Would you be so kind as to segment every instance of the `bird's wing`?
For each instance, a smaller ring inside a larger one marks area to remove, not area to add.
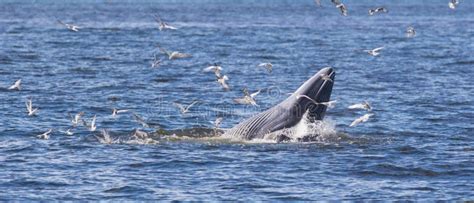
[[[123,110],[117,110],[116,113],[124,113],[130,111],[125,109]]]
[[[364,105],[362,104],[354,104],[348,107],[350,109],[363,109],[364,107]]]
[[[181,112],[184,112],[186,109],[183,105],[178,103],[175,103],[173,104],[179,108]]]
[[[337,5],[341,4],[341,1],[339,0],[331,0],[331,2]]]
[[[251,94],[250,95],[251,98],[253,98],[258,95],[261,91],[262,90],[258,90],[258,91]]]
[[[314,103],[315,104],[321,104],[317,102],[316,101],[306,95],[298,95],[297,98],[298,98],[302,97],[307,99]]]
[[[361,118],[358,118],[354,120],[349,126],[352,127],[360,123],[361,122]]]
[[[186,110],[188,110],[194,105],[199,102],[197,101],[195,101],[193,102],[186,107]]]
[[[372,50],[375,52],[379,51],[385,48],[383,47],[379,47]]]
[[[204,72],[211,72],[212,71],[213,72],[217,70],[216,66],[210,66],[208,67],[203,69]]]

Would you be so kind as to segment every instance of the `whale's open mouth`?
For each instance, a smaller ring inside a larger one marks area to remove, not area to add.
[[[309,113],[309,117],[315,120],[323,120],[327,107],[326,103],[330,101],[330,97],[332,92],[333,85],[335,77],[335,72],[332,67],[328,67],[321,70],[303,84],[292,96],[297,99],[298,106],[303,110],[299,112],[305,113],[307,110]]]

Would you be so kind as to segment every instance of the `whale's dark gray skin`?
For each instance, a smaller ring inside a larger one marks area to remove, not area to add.
[[[308,98],[302,97],[299,95],[305,95],[318,103],[325,102],[329,102],[333,86],[335,75],[333,68],[328,67],[321,70],[309,79],[303,84],[289,97],[277,105],[246,120],[237,125],[225,132],[224,136],[231,137],[239,137],[243,139],[249,140],[257,138],[262,139],[267,135],[274,132],[292,127],[299,123],[305,113],[308,112],[309,120],[321,120],[324,118],[327,106],[320,104],[316,104]]]

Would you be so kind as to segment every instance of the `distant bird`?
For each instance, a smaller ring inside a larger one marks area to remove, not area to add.
[[[314,0],[317,6],[320,7],[321,7],[321,1],[319,0]]]
[[[135,121],[142,125],[143,127],[148,128],[150,127],[145,121],[142,117],[135,113],[132,113],[133,118],[134,116]]]
[[[80,27],[77,26],[72,24],[63,23],[62,21],[58,20],[57,19],[58,23],[59,23],[63,25],[68,29],[72,31],[77,32],[79,31]]]
[[[214,65],[212,65],[202,70],[205,72],[214,72],[217,77],[218,77],[222,74],[220,74],[222,70],[222,67],[218,65],[215,62]]]
[[[219,76],[221,75],[217,76],[216,74],[217,81],[222,87],[225,91],[229,90],[229,87],[227,83],[225,82],[230,79],[226,76],[228,75]]]
[[[269,63],[261,63],[257,66],[260,67],[264,67],[268,72],[269,73],[273,72],[272,71],[273,64],[272,66],[272,64],[268,62]]]
[[[103,136],[99,137],[101,136],[96,136],[95,134],[95,136],[98,141],[103,144],[112,144],[114,141],[109,133],[106,129],[102,129],[101,131],[101,135]]]
[[[337,100],[330,101],[326,102],[318,102],[311,98],[306,95],[297,95],[297,99],[298,98],[302,97],[307,99],[311,101],[313,103],[317,105],[323,105],[330,109],[335,107],[335,105],[337,102]]]
[[[456,8],[459,3],[459,0],[450,0],[450,2],[448,4],[449,8],[455,10],[453,9],[457,9]]]
[[[364,103],[360,103],[354,104],[348,107],[350,109],[360,109],[368,111],[371,111],[372,109],[372,108],[369,102],[367,101],[362,102]]]
[[[382,12],[386,13],[389,11],[385,8],[383,7],[379,7],[374,9],[369,9],[368,13],[369,13],[370,16],[374,15],[375,13]]]
[[[88,128],[88,130],[92,132],[96,131],[97,126],[96,125],[96,115],[94,115],[90,124],[91,125],[87,124],[88,123],[84,120],[81,121],[83,121],[83,125]]]
[[[176,104],[174,105],[178,107],[181,113],[181,114],[185,115],[184,114],[188,113],[190,108],[197,103],[199,102],[197,101],[195,101],[190,104],[186,106],[182,104],[176,103],[177,102],[173,103]]]
[[[369,55],[373,56],[377,56],[380,55],[380,51],[385,48],[383,47],[379,47],[371,50],[365,50],[365,53],[366,51]]]
[[[28,112],[28,116],[35,116],[36,112],[37,114],[38,108],[33,109],[32,103],[32,99],[28,99],[28,101],[26,103],[26,107]]]
[[[375,114],[371,114],[370,113],[366,114],[354,120],[350,125],[350,127],[353,127],[359,124],[359,123],[366,122],[367,122],[370,117],[374,115]]]
[[[75,127],[80,123],[81,119],[81,118],[84,114],[84,112],[81,112],[77,113],[73,118],[71,114],[69,114],[69,115],[71,119],[71,123],[73,124],[73,127]]]
[[[336,8],[339,8],[341,13],[343,16],[347,16],[347,9],[345,5],[339,0],[331,0],[332,3],[335,4]]]
[[[258,91],[251,94],[249,93],[247,88],[245,88],[243,89],[244,97],[240,98],[238,98],[234,99],[234,102],[238,104],[250,105],[257,106],[257,104],[255,98],[261,91],[262,90],[258,90]]]
[[[159,30],[162,31],[167,29],[172,30],[176,30],[177,28],[173,26],[170,25],[162,20],[159,15],[155,15],[155,20],[159,25]]]
[[[113,108],[112,112],[112,116],[113,118],[117,117],[117,115],[121,113],[125,113],[129,111],[129,110],[124,109],[122,110],[118,110],[120,109]]]
[[[131,135],[137,139],[146,139],[148,137],[148,133],[145,132],[138,129],[135,129],[134,133]]]
[[[20,79],[16,81],[13,85],[8,88],[8,90],[19,90],[17,91],[21,90],[21,79]]]
[[[414,28],[415,27],[409,26],[406,31],[406,36],[409,38],[415,37],[416,36],[416,32]]]
[[[166,54],[167,56],[168,54],[168,59],[171,60],[187,58],[192,57],[192,55],[184,53],[182,53],[175,51],[171,52],[166,50],[163,48],[159,47],[159,48],[161,52]]]
[[[50,138],[50,134],[52,131],[52,129],[48,129],[47,131],[42,134],[36,136],[37,138],[42,139],[48,140]]]
[[[154,58],[151,65],[152,68],[156,68],[160,67],[161,63],[161,60],[157,58],[156,54],[155,53]]]
[[[67,129],[66,131],[60,130],[59,129],[60,132],[65,134],[71,136],[75,133],[71,131],[73,130],[71,129]]]

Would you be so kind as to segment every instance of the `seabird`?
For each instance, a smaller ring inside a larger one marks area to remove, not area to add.
[[[273,72],[272,71],[273,64],[272,66],[272,64],[268,62],[269,63],[261,63],[257,66],[260,67],[264,67],[268,72],[269,73]]]
[[[50,134],[52,131],[52,129],[47,129],[49,130],[44,133],[36,136],[36,137],[40,139],[44,139],[46,140],[50,138]]]
[[[158,68],[161,64],[161,60],[156,57],[156,55],[155,53],[153,61],[151,65],[152,68]]]
[[[238,98],[234,99],[234,102],[238,104],[250,105],[257,106],[257,104],[255,98],[261,91],[262,90],[258,90],[258,91],[251,94],[248,92],[247,88],[245,88],[243,89],[244,97],[240,98]]]
[[[343,16],[347,16],[347,9],[343,3],[339,0],[331,0],[332,3],[335,4],[336,8],[339,8],[341,12],[341,13]]]
[[[26,107],[28,112],[28,116],[35,116],[36,112],[37,114],[38,108],[33,109],[32,103],[32,99],[28,99],[28,101],[26,103]]]
[[[84,112],[81,112],[77,113],[73,118],[72,116],[69,112],[70,119],[71,117],[71,122],[73,125],[73,127],[76,127],[79,123],[81,119],[81,118],[84,114]]]
[[[146,139],[148,137],[148,133],[145,132],[138,129],[135,129],[134,133],[131,135],[137,139]]]
[[[145,122],[145,120],[137,114],[136,113],[132,113],[132,117],[133,116],[135,121],[142,125],[143,127],[147,128],[151,127]]]
[[[365,50],[365,53],[366,51],[369,55],[373,56],[377,56],[379,55],[381,50],[385,48],[383,47],[379,47],[377,48],[376,48],[372,50]]]
[[[192,55],[184,53],[182,53],[175,51],[171,52],[166,50],[163,48],[159,47],[159,48],[161,52],[166,54],[168,55],[168,59],[170,60],[186,58],[192,57]]]
[[[13,85],[8,88],[8,90],[19,90],[17,91],[21,90],[21,79],[20,79],[16,81]]]
[[[223,88],[225,91],[229,90],[229,87],[228,84],[225,82],[230,79],[226,76],[228,75],[219,76],[221,75],[216,75],[217,81]]]
[[[350,127],[353,127],[359,124],[360,123],[368,121],[369,118],[375,114],[371,114],[369,113],[367,114],[366,114],[354,120],[350,125]]]
[[[360,103],[354,104],[348,107],[350,109],[362,109],[367,111],[371,111],[372,109],[372,108],[369,102],[367,101],[362,102],[364,103]]]
[[[450,0],[450,2],[448,4],[449,8],[455,10],[453,9],[457,9],[456,8],[459,3],[459,0]]]
[[[125,113],[129,111],[129,110],[124,109],[122,110],[118,110],[120,109],[113,108],[112,113],[112,117],[114,118],[120,113]]]
[[[406,35],[408,38],[414,37],[416,36],[416,32],[414,28],[415,27],[410,26],[407,28]]]
[[[176,30],[177,28],[173,26],[172,26],[167,23],[163,21],[162,20],[159,15],[155,15],[155,20],[159,25],[159,30],[162,31],[167,29],[172,30]]]
[[[389,11],[385,8],[383,7],[379,7],[374,9],[369,9],[368,13],[369,13],[370,16],[374,15],[375,13],[382,12],[386,13]]]
[[[174,104],[178,107],[181,113],[182,115],[183,113],[183,115],[187,113],[191,107],[197,103],[199,101],[195,101],[190,104],[186,106],[183,105],[175,102]]]
[[[220,76],[221,70],[222,72],[222,67],[218,65],[215,62],[214,65],[208,67],[202,70],[205,72],[214,72],[217,77]]]
[[[96,115],[93,116],[93,117],[90,125],[89,126],[85,120],[81,120],[83,121],[83,125],[89,129],[89,131],[94,132],[96,129],[97,128],[96,123]]]
[[[58,23],[59,23],[63,25],[68,29],[72,31],[77,32],[79,31],[80,27],[77,26],[72,24],[63,23],[62,21],[58,20],[57,19]]]
[[[298,95],[297,98],[298,98],[302,97],[307,99],[311,101],[313,103],[317,105],[323,105],[330,109],[335,107],[335,105],[337,102],[337,100],[325,102],[317,102],[313,99],[309,97],[306,95]]]
[[[71,136],[75,133],[71,131],[73,130],[71,129],[67,129],[66,131],[60,130],[59,129],[60,132],[65,134]]]

